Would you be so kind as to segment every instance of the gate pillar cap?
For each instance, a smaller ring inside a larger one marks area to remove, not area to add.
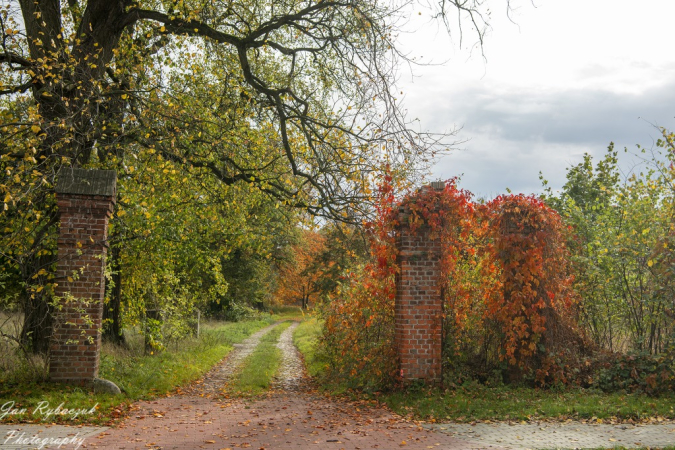
[[[93,170],[74,168],[61,168],[55,188],[56,193],[61,194],[69,194],[116,197],[116,172],[112,170]]]
[[[430,183],[430,187],[434,190],[439,191],[441,191],[445,189],[445,182],[443,181],[434,181]]]

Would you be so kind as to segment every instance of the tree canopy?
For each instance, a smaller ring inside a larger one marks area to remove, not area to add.
[[[128,264],[149,264],[136,273],[157,274],[157,262],[166,256],[164,287],[177,283],[201,287],[220,282],[216,272],[227,273],[234,260],[249,255],[265,259],[274,253],[272,243],[259,254],[254,233],[244,239],[216,229],[262,231],[270,243],[275,229],[264,224],[279,223],[277,208],[293,224],[293,210],[344,222],[359,223],[370,210],[371,184],[385,166],[400,180],[411,180],[424,171],[446,138],[411,127],[394,89],[397,64],[406,57],[396,50],[398,28],[411,3],[383,4],[371,0],[313,1],[240,0],[216,3],[202,0],[154,1],[108,0],[9,0],[0,7],[0,201],[0,281],[6,285],[4,300],[21,305],[26,315],[23,336],[26,342],[46,342],[56,257],[55,238],[58,219],[52,189],[62,166],[115,169],[121,179],[118,206],[113,221],[115,256]],[[481,43],[489,11],[482,1],[446,1],[436,11],[450,26],[449,13],[471,21]],[[199,221],[211,221],[201,244],[183,238],[204,225]],[[126,289],[144,296],[150,296],[149,287],[132,283]],[[191,273],[198,278],[185,283],[185,277]],[[117,275],[126,270],[113,263]]]
[[[2,152],[4,159],[24,159],[28,151],[42,169],[52,168],[54,163],[128,165],[127,156],[149,148],[161,156],[214,176],[223,183],[249,182],[282,202],[332,217],[353,217],[368,192],[369,174],[387,164],[406,171],[423,169],[440,137],[418,132],[409,126],[392,90],[399,55],[395,46],[398,9],[367,0],[270,2],[266,0],[216,3],[202,1],[146,2],[89,0],[85,2],[44,0],[10,2],[2,10],[3,51],[0,56],[2,82],[0,88],[7,111],[3,121]],[[454,6],[472,13],[477,6],[460,3]]]

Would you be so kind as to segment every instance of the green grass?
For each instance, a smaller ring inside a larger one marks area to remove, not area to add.
[[[245,396],[259,395],[268,389],[272,379],[277,372],[281,361],[282,356],[281,351],[276,346],[281,333],[291,325],[291,322],[284,322],[277,326],[261,338],[260,344],[256,348],[251,355],[247,357],[241,369],[228,389],[231,394]]]
[[[487,387],[476,383],[452,390],[442,391],[435,389],[421,389],[414,391],[386,393],[379,396],[379,400],[401,415],[410,415],[418,419],[431,420],[449,420],[463,422],[478,420],[576,419],[612,420],[617,419],[622,420],[629,419],[640,420],[653,417],[675,418],[675,395],[666,396],[655,398],[644,395],[632,394],[608,393],[571,388],[559,391],[544,390],[521,387]]]
[[[325,369],[325,364],[316,352],[317,342],[322,330],[322,323],[315,317],[301,323],[294,331],[293,339],[294,343],[304,357],[308,374],[312,377],[318,377]]]
[[[114,382],[125,391],[123,395],[113,396],[92,393],[89,389],[47,382],[42,378],[13,375],[9,373],[0,373],[0,406],[10,403],[14,409],[26,409],[26,414],[9,414],[0,419],[0,423],[21,422],[91,423],[96,424],[108,423],[122,416],[132,402],[142,399],[148,399],[161,395],[168,395],[183,386],[198,379],[230,351],[233,344],[241,341],[254,332],[270,324],[273,320],[269,319],[231,323],[214,323],[205,325],[200,338],[189,338],[181,341],[179,345],[169,345],[166,351],[153,356],[143,354],[138,350],[126,350],[106,345],[103,349],[99,376]],[[92,414],[87,414],[74,419],[67,415],[47,417],[43,412],[34,413],[36,408],[42,402],[47,402],[52,409],[63,403],[61,408],[95,410]]]

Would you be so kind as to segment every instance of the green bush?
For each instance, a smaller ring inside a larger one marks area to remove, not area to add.
[[[657,355],[652,355],[645,353],[639,353],[624,355],[612,355],[599,363],[592,385],[608,392],[622,391],[657,395],[675,392],[675,352],[670,352]]]

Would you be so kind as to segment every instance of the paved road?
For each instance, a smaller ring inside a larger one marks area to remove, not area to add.
[[[238,448],[267,449],[424,449],[466,450],[471,449],[570,449],[626,447],[646,447],[654,449],[675,445],[675,424],[625,425],[592,425],[579,423],[509,424],[437,424],[420,426],[403,422],[398,418],[383,411],[299,394],[294,398],[283,398],[277,395],[254,403],[237,402],[229,403],[193,398],[177,407],[161,401],[144,404],[126,424],[117,429],[39,425],[0,425],[0,450],[53,449],[209,449]]]
[[[547,422],[543,423],[514,424],[502,423],[468,425],[464,424],[435,424],[424,427],[444,432],[465,440],[488,445],[502,446],[514,449],[544,449],[609,448],[619,446],[628,448],[637,447],[661,448],[667,446],[675,446],[675,423],[639,425],[623,424],[617,425],[580,423],[576,422],[554,423]]]
[[[200,395],[176,396],[138,404],[138,411],[120,427],[108,430],[90,444],[89,448],[130,450],[135,449],[228,449],[241,448],[264,449],[384,449],[403,448],[412,449],[447,448],[466,450],[476,447],[446,433],[440,433],[411,424],[383,409],[336,400],[317,394],[308,381],[300,355],[292,343],[292,332],[296,325],[292,325],[280,337],[278,345],[283,355],[280,371],[273,384],[274,388],[266,398],[256,400],[230,399],[216,396]],[[221,365],[236,370],[228,361],[233,358],[242,360],[234,353]],[[216,368],[211,372],[219,375],[219,379],[225,379],[222,369]],[[254,345],[248,338],[240,348],[249,349]],[[204,385],[212,385],[207,376]]]

